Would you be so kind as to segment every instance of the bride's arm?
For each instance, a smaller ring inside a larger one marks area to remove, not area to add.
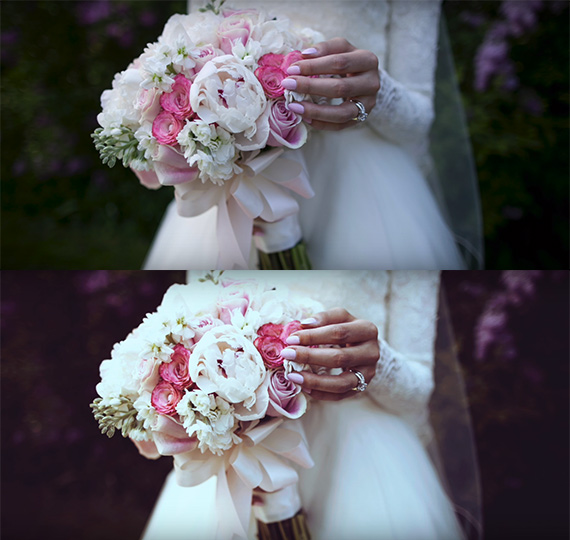
[[[384,408],[396,414],[420,421],[427,412],[427,407],[434,385],[433,374],[435,338],[439,291],[439,274],[435,272],[392,272],[387,318],[387,328],[386,339],[380,339],[380,357],[376,365],[376,372],[368,386],[367,395]]]
[[[370,125],[383,136],[396,142],[410,142],[426,136],[433,120],[434,112],[433,104],[434,86],[434,78],[437,56],[437,47],[440,10],[440,1],[431,0],[422,2],[392,1],[388,36],[386,69],[380,69],[380,89],[377,95],[376,104],[369,116]]]

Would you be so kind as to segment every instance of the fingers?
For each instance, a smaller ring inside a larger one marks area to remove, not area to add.
[[[369,51],[361,50],[351,50],[353,51],[337,54],[331,54],[305,60],[301,60],[293,64],[298,69],[289,69],[288,73],[292,75],[300,75],[307,76],[336,74],[341,75],[361,73],[372,70],[377,70],[378,66],[378,60],[375,54]]]
[[[293,90],[299,93],[321,96],[329,98],[355,98],[359,96],[376,96],[379,88],[379,77],[377,72],[372,72],[368,72],[348,77],[336,78],[327,77],[321,78],[316,78],[301,76],[295,76],[284,79],[281,84],[285,88],[289,90]]]
[[[303,51],[303,56],[309,56],[312,58],[353,51],[355,48],[352,44],[345,39],[336,37],[326,41],[320,42],[310,49]],[[315,50],[317,52],[307,54],[311,49]]]
[[[305,327],[309,326],[313,328],[346,322],[354,321],[355,317],[343,308],[336,307],[319,313],[314,316],[314,322],[305,321],[301,321],[301,324]]]
[[[289,347],[282,352],[283,357],[300,364],[304,364],[322,366],[329,368],[334,368],[349,369],[359,365],[375,365],[379,356],[379,349],[377,341],[368,341],[351,347],[337,348],[319,348],[297,347]]]
[[[355,374],[349,371],[346,371],[338,375],[320,375],[306,371],[302,372],[303,381],[301,385],[304,391],[311,390],[311,397],[315,399],[336,400],[343,399],[359,392],[355,389],[359,383],[359,380]],[[375,371],[375,365],[364,365],[355,367],[354,370],[361,372],[367,383],[374,377]]]
[[[298,331],[287,338],[286,343],[289,345],[299,345],[308,347],[314,345],[337,345],[356,344],[368,341],[377,341],[378,330],[375,325],[369,321],[357,320],[352,319],[350,322],[336,323],[328,323],[324,326],[319,327],[312,329],[306,329]]]
[[[320,105],[310,102],[302,102],[303,111],[302,114],[304,120],[310,119],[313,126],[319,129],[325,129],[334,130],[355,125],[355,119],[359,112],[358,107],[350,101],[346,101],[340,105]],[[371,96],[360,96],[355,99],[364,105],[366,111],[370,112],[374,106],[376,101],[375,97]],[[329,126],[329,124],[340,124],[340,126]],[[297,112],[296,108],[293,112]]]

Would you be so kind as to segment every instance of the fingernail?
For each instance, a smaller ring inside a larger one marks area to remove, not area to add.
[[[308,48],[302,51],[301,50],[301,54],[306,55],[312,55],[318,52],[316,48],[310,47],[312,48]]]
[[[288,336],[285,341],[287,345],[298,345],[300,344],[300,340],[299,336],[293,335]]]
[[[281,350],[281,357],[287,360],[294,360],[296,357],[296,350],[288,348]]]
[[[293,66],[289,66],[286,71],[288,75],[300,75],[301,71],[300,66],[299,66],[291,65]]]
[[[297,81],[294,79],[288,78],[281,80],[281,86],[286,89],[291,90],[295,90],[297,86]]]
[[[303,105],[302,105],[298,103],[291,103],[288,105],[288,109],[297,114],[303,114],[305,110]]]
[[[303,325],[313,325],[317,323],[317,320],[314,318],[307,318],[302,320],[299,322]]]
[[[289,373],[291,374],[287,375],[287,379],[296,384],[303,384],[304,380],[304,377],[298,373]]]

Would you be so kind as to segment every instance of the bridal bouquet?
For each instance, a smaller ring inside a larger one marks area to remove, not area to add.
[[[183,486],[196,485],[217,474],[217,500],[222,504],[225,518],[219,522],[218,538],[247,537],[251,508],[253,489],[260,488],[272,497],[271,508],[257,510],[256,517],[265,521],[275,521],[292,517],[301,507],[296,487],[298,477],[292,463],[305,467],[313,466],[305,444],[301,426],[296,421],[307,411],[308,397],[298,385],[288,380],[287,373],[309,368],[281,358],[280,353],[288,336],[300,328],[299,320],[321,309],[320,305],[309,300],[292,300],[287,290],[270,289],[254,281],[233,282],[209,274],[200,283],[171,286],[156,312],[151,314],[123,341],[114,346],[110,360],[103,361],[100,368],[101,382],[96,386],[99,397],[91,405],[101,431],[111,437],[118,430],[126,437],[130,437],[145,457],[173,456],[177,480]]]
[[[124,71],[115,75],[112,88],[101,95],[102,111],[98,116],[100,127],[92,134],[102,161],[112,167],[118,160],[133,170],[143,185],[154,190],[165,184],[174,186],[178,212],[185,217],[199,215],[213,206],[218,205],[219,268],[248,267],[254,219],[264,228],[264,223],[284,222],[277,232],[266,231],[268,238],[256,235],[257,246],[270,252],[289,249],[300,240],[300,228],[296,219],[298,205],[291,192],[307,198],[314,194],[306,176],[301,157],[292,151],[306,144],[309,125],[287,107],[290,102],[311,98],[280,87],[287,68],[302,57],[299,51],[324,38],[312,29],[293,29],[289,19],[271,18],[256,10],[223,10],[210,4],[204,12],[171,16],[157,42],[148,45],[142,54]],[[283,240],[283,229],[290,230]]]

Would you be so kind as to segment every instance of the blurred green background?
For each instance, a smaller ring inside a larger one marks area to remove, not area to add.
[[[1,38],[2,52],[2,267],[7,269],[64,268],[140,268],[172,192],[167,187],[155,192],[141,187],[132,173],[119,165],[110,170],[100,163],[89,134],[95,129],[101,91],[110,86],[114,73],[123,70],[147,43],[155,40],[170,14],[185,11],[185,1],[100,1],[95,2],[11,1],[2,2]],[[445,1],[443,6],[470,131],[482,196],[487,268],[568,268],[568,68],[569,64],[568,1],[522,1]]]

